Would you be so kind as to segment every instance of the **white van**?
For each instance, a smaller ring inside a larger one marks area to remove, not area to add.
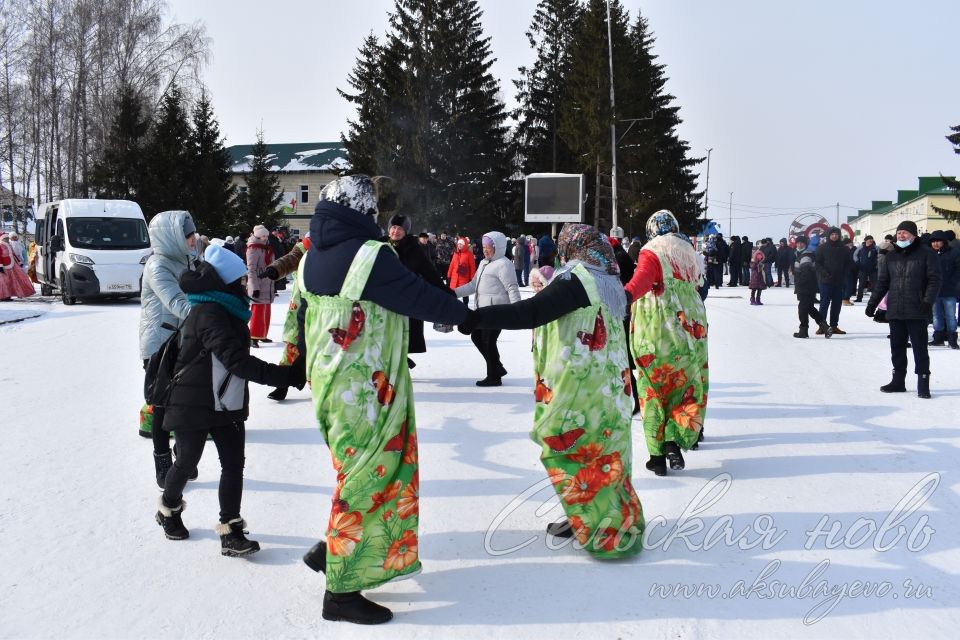
[[[74,304],[78,298],[109,296],[133,297],[139,295],[144,264],[151,253],[148,230],[142,211],[136,203],[124,200],[67,199],[43,204],[39,207],[36,218],[36,242],[39,248],[37,263],[37,277],[40,282],[42,295],[51,295],[55,289],[60,291],[64,304]]]

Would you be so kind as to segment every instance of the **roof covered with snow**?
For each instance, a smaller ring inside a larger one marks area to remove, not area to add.
[[[350,163],[346,160],[347,153],[341,142],[325,142],[278,144],[268,144],[267,147],[271,170],[279,172],[325,172],[338,173],[350,168]],[[236,173],[249,173],[252,156],[253,145],[234,145],[227,148],[231,158],[231,172]]]

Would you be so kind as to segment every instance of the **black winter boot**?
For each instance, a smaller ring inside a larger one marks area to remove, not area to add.
[[[649,470],[654,472],[658,476],[667,476],[666,467],[666,460],[665,455],[654,456],[652,454],[645,466]]]
[[[906,392],[905,384],[906,370],[893,370],[892,381],[886,385],[881,386],[880,390],[885,393],[900,392]]]
[[[818,331],[818,336],[821,332],[827,339],[831,338],[834,333],[834,328],[829,326],[825,323],[821,323],[820,328]]]
[[[185,527],[182,521],[181,515],[186,506],[186,502],[182,498],[178,506],[170,508],[164,502],[162,494],[158,501],[158,510],[155,516],[155,520],[163,528],[166,538],[170,540],[183,540],[189,538],[189,532]]]
[[[574,534],[571,526],[568,520],[565,519],[561,521],[554,523],[548,525],[546,529],[547,534],[559,538],[571,538]]]
[[[683,470],[685,467],[685,462],[680,447],[674,442],[666,442],[664,445],[664,452],[667,459],[672,470]]]
[[[947,334],[947,340],[950,348],[955,350],[960,349],[960,345],[958,345],[958,332],[954,331]]]
[[[795,338],[805,339],[809,337],[808,332],[808,326],[800,326],[799,331],[794,333],[793,336]]]
[[[931,398],[929,383],[930,374],[918,374],[918,380],[917,387],[918,389],[917,394],[919,398],[927,399]]]
[[[221,554],[230,557],[242,557],[253,554],[260,550],[259,542],[248,540],[245,536],[249,531],[245,531],[246,523],[242,518],[236,518],[226,523],[218,523],[215,528],[216,533],[220,536],[221,544]]]
[[[932,339],[928,344],[928,346],[944,346],[945,331],[934,331]]]
[[[288,391],[288,387],[276,387],[272,392],[267,395],[268,398],[277,401],[281,401],[285,399],[287,395]]]
[[[320,541],[314,545],[303,557],[303,562],[315,572],[321,572],[325,573],[326,563],[326,555],[327,549],[325,541]]]
[[[357,624],[372,625],[385,623],[391,620],[393,615],[389,609],[367,599],[358,591],[346,593],[333,593],[329,591],[325,591],[322,618],[331,621],[345,621]]]
[[[156,481],[160,489],[163,490],[165,486],[165,480],[167,473],[173,465],[172,453],[168,451],[162,454],[154,454]]]
[[[700,442],[704,441],[704,430],[701,425],[701,429],[698,435],[698,438],[691,448],[691,450],[698,450]]]
[[[489,376],[481,380],[475,382],[476,386],[482,387],[486,387],[501,386],[502,384],[501,378],[497,377],[489,377]]]

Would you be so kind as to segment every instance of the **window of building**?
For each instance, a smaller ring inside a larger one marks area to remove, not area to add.
[[[309,185],[300,185],[300,203],[309,203]]]

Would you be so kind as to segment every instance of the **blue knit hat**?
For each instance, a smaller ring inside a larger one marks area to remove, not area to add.
[[[239,279],[247,273],[247,268],[242,259],[235,253],[216,245],[209,245],[205,251],[204,256],[204,260],[212,266],[225,284],[230,284]]]

